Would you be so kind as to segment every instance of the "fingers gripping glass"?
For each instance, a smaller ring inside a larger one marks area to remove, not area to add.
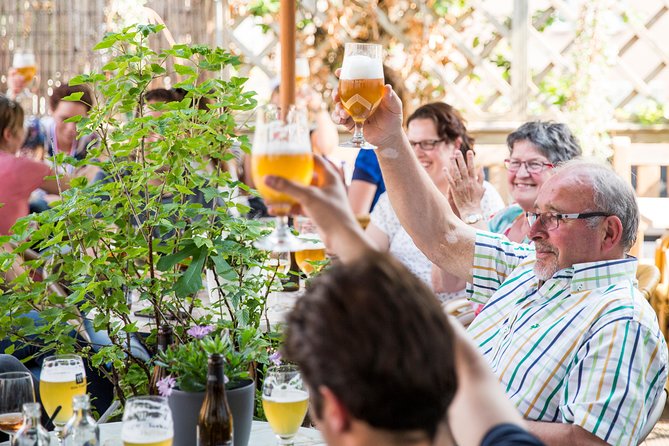
[[[410,145],[413,147],[417,146],[424,151],[431,151],[435,148],[437,144],[444,141],[444,139],[438,139],[434,140],[414,141],[410,141]]]
[[[548,168],[554,167],[554,164],[546,162],[536,160],[524,161],[513,159],[505,159],[504,163],[507,169],[511,172],[515,172],[519,170],[522,165],[525,165],[525,168],[528,173],[539,173]]]
[[[343,63],[341,70],[338,88],[342,105],[352,118],[355,124],[353,138],[348,142],[341,145],[345,147],[353,147],[370,149],[374,147],[366,142],[363,135],[363,124],[375,111],[379,105],[383,96],[384,88],[384,78],[382,62],[382,47],[376,44],[346,43]]]
[[[526,217],[528,222],[531,227],[539,220],[546,230],[553,230],[558,228],[561,221],[566,220],[586,219],[596,217],[607,217],[612,214],[601,212],[575,213],[564,214],[548,212],[544,213],[540,213],[526,212]]]

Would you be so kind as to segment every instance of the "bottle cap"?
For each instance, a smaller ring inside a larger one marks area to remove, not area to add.
[[[90,399],[88,394],[85,394],[81,395],[77,395],[73,397],[73,408],[74,410],[83,409],[89,409],[90,407]]]

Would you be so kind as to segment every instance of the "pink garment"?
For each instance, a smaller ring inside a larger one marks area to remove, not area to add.
[[[50,166],[24,157],[18,157],[6,152],[0,151],[0,203],[4,204],[0,208],[0,235],[6,235],[10,233],[11,226],[21,217],[28,215],[29,211],[29,199],[32,192],[43,184],[44,178],[50,174]]]

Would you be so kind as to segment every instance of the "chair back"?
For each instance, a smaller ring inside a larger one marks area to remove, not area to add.
[[[653,429],[655,425],[658,421],[663,413],[667,398],[667,390],[663,388],[658,398],[641,431],[641,434],[639,438],[638,445],[641,445],[646,438]]]
[[[661,283],[665,283],[669,281],[669,274],[667,262],[667,253],[669,250],[669,232],[665,232],[660,238],[656,240],[655,259],[655,264],[659,270],[661,275],[660,280]]]
[[[638,283],[638,288],[646,298],[650,302],[657,286],[660,282],[660,271],[655,265],[645,264],[639,264],[637,268],[636,276]]]

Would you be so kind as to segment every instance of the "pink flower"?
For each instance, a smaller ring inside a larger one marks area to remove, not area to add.
[[[269,360],[276,366],[281,365],[281,361],[282,357],[281,352],[278,350],[269,356]]]
[[[202,339],[213,331],[214,331],[214,326],[211,325],[199,326],[196,325],[187,330],[187,334],[194,338],[198,339]]]
[[[156,384],[158,389],[159,394],[164,397],[169,397],[172,393],[172,391],[176,384],[176,379],[169,375],[159,380]]]

